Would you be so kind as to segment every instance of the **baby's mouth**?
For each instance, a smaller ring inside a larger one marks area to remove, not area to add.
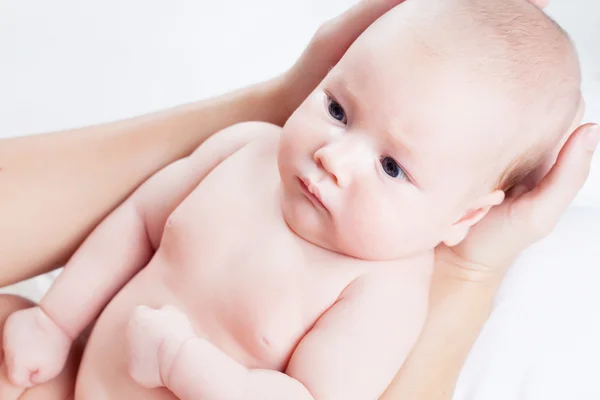
[[[304,195],[316,206],[321,208],[328,212],[329,211],[323,202],[318,188],[307,179],[305,178],[298,178],[299,184]]]

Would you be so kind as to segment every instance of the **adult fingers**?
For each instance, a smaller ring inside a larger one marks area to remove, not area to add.
[[[530,0],[531,2],[541,8],[543,8],[547,7],[550,1],[551,0]]]
[[[316,36],[325,40],[335,40],[340,48],[347,48],[374,22],[381,16],[405,0],[362,0],[342,14],[329,21],[321,26]]]
[[[580,127],[574,132],[563,147],[558,156],[556,163],[535,189],[523,196],[522,200],[529,203],[528,211],[533,214],[531,216],[533,225],[539,227],[539,235],[545,235],[551,230],[585,183],[589,174],[592,158],[600,137],[600,128],[592,123]]]

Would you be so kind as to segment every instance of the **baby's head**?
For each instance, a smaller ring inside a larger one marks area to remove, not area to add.
[[[279,154],[279,167],[284,188],[283,211],[288,224],[301,236],[318,245],[358,258],[384,260],[405,257],[431,249],[442,241],[451,246],[460,242],[490,208],[503,202],[505,191],[538,167],[559,144],[575,118],[580,97],[579,65],[574,48],[566,34],[541,11],[525,0],[408,0],[380,19],[358,39],[318,87],[295,112],[284,127]]]

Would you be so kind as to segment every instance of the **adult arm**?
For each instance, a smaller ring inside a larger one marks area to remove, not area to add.
[[[98,223],[115,208],[146,179],[170,163],[188,155],[213,133],[241,121],[261,120],[279,123],[285,118],[280,108],[274,104],[278,88],[275,80],[244,89],[216,98],[133,119],[68,131],[0,140],[0,260],[0,287],[62,266]]]
[[[219,97],[132,119],[74,130],[0,140],[0,287],[43,273],[63,265],[96,225],[150,176],[172,162],[188,155],[212,134],[226,127],[240,122],[256,120],[283,125],[289,116],[317,85],[359,35],[375,20],[403,0],[363,0],[342,15],[322,25],[294,66],[279,77]]]
[[[68,262],[63,272],[42,299],[39,306],[18,311],[10,316],[6,322],[3,334],[8,377],[14,384],[25,387],[45,382],[57,376],[62,370],[72,343],[100,313],[111,298],[141,269],[148,263],[161,240],[166,220],[173,211],[217,165],[251,141],[279,134],[280,128],[262,122],[249,122],[230,126],[210,138],[190,155],[172,163],[144,182],[138,189],[95,228]]]

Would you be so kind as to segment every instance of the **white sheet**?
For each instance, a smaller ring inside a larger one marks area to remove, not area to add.
[[[461,400],[552,399],[600,399],[600,386],[598,380],[600,369],[600,293],[598,286],[600,280],[600,208],[584,208],[572,207],[552,235],[529,250],[510,271],[496,299],[493,313],[485,326],[464,367],[457,389],[456,398]]]
[[[71,0],[41,1],[0,0],[0,137],[66,128],[126,117],[209,96],[273,76],[291,65],[321,21],[337,14],[355,1],[351,0],[316,0],[286,1],[266,0],[218,2],[141,0],[90,2]],[[463,370],[457,391],[457,399],[600,399],[600,391],[594,386],[600,373],[599,310],[600,255],[597,240],[600,236],[600,211],[590,207],[600,207],[600,153],[588,183],[574,204],[589,207],[572,209],[555,235],[529,251],[504,284],[493,313]],[[549,11],[571,34],[580,50],[584,77],[584,96],[588,105],[586,121],[600,121],[600,3],[594,0],[553,0]],[[37,299],[47,288],[52,279],[42,277],[8,289]]]

